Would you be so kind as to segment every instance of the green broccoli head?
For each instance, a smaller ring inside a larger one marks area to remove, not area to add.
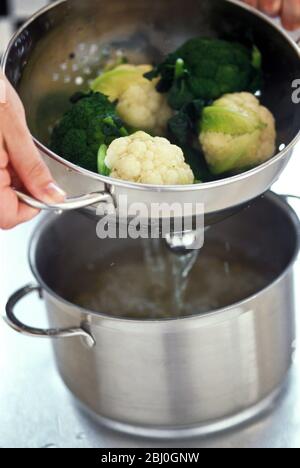
[[[110,103],[107,97],[100,93],[89,93],[91,94],[81,96],[74,100],[72,106],[64,115],[52,132],[50,144],[50,148],[59,155],[73,163],[91,171],[97,172],[97,157],[100,145],[108,145],[115,139],[127,135],[128,133],[121,119],[117,116],[114,104]]]
[[[195,38],[188,41],[174,53],[168,56],[165,62],[157,66],[154,70],[145,76],[150,79],[157,77],[161,78],[157,89],[162,92],[168,92],[169,103],[173,109],[178,110],[189,102],[195,99],[202,99],[208,102],[218,98],[224,94],[243,91],[255,92],[259,89],[262,80],[261,65],[261,54],[255,46],[252,50],[240,44],[217,39]]]

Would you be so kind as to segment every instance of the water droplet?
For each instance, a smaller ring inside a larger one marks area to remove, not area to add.
[[[98,52],[98,48],[99,49],[97,44],[91,44],[90,47],[90,55],[92,55]]]
[[[58,81],[59,79],[59,74],[57,73],[53,73],[52,77],[53,81]]]
[[[226,275],[229,276],[230,274],[230,266],[228,262],[224,262],[224,270]]]
[[[79,86],[80,86],[84,83],[84,79],[81,77],[79,76],[75,78],[75,84]]]
[[[225,248],[227,252],[230,252],[231,250],[231,246],[229,242],[226,242],[225,244]]]
[[[90,67],[86,67],[83,69],[83,73],[87,75],[91,74],[91,70]]]
[[[281,144],[279,147],[279,151],[283,151],[286,147],[286,145],[285,144]]]

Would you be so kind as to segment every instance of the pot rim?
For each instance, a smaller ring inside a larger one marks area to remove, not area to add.
[[[280,152],[264,163],[252,169],[237,175],[216,181],[197,184],[190,184],[181,186],[175,185],[158,185],[135,183],[100,175],[80,167],[70,162],[53,152],[32,135],[33,141],[39,150],[49,157],[75,172],[84,175],[108,185],[130,189],[136,189],[144,191],[151,190],[155,192],[162,192],[167,193],[188,191],[186,192],[202,191],[232,184],[252,177],[262,172],[266,169],[274,165],[286,156],[295,146],[300,139],[300,129],[292,141]],[[274,29],[285,39],[298,55],[300,60],[300,49],[297,44],[288,34],[283,28],[276,24],[264,14],[252,7],[237,0],[224,0],[237,6],[251,13],[267,23]],[[32,16],[23,25],[12,37],[2,58],[1,65],[5,74],[8,57],[11,50],[16,40],[24,30],[40,16],[49,10],[53,9],[59,5],[67,2],[70,0],[58,0],[40,9]]]
[[[133,324],[162,324],[184,322],[189,322],[203,318],[215,318],[231,311],[237,310],[240,314],[240,309],[263,294],[265,294],[279,283],[289,274],[296,262],[299,254],[300,246],[300,220],[296,212],[287,201],[288,196],[276,194],[270,191],[264,196],[269,198],[274,204],[288,215],[293,225],[296,234],[296,238],[293,255],[287,265],[275,279],[262,289],[248,297],[238,302],[222,308],[189,316],[149,319],[140,319],[114,316],[84,308],[71,302],[60,296],[48,286],[39,273],[36,263],[36,249],[38,245],[40,237],[53,222],[53,219],[57,216],[56,214],[48,215],[46,219],[38,224],[31,237],[29,245],[28,258],[30,268],[34,276],[41,288],[59,302],[78,311],[81,315],[86,316],[86,315],[115,322]]]

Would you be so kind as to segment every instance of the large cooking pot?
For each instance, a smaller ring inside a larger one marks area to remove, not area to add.
[[[206,246],[216,240],[247,253],[253,262],[262,262],[269,273],[264,287],[239,302],[217,310],[199,314],[194,310],[194,316],[169,319],[131,319],[109,316],[104,312],[96,313],[73,304],[68,300],[70,287],[74,290],[81,290],[85,279],[77,273],[82,267],[99,261],[108,265],[117,263],[122,252],[128,255],[128,265],[131,261],[130,252],[134,250],[140,264],[142,258],[141,241],[114,239],[100,240],[95,235],[96,224],[74,211],[58,217],[52,215],[41,223],[33,237],[30,248],[30,264],[39,286],[28,285],[13,295],[7,305],[7,323],[17,331],[30,336],[53,338],[54,353],[60,375],[70,391],[106,425],[134,433],[162,436],[178,436],[209,433],[245,421],[266,409],[279,394],[290,367],[294,340],[294,302],[293,267],[299,248],[299,222],[293,210],[279,197],[271,193],[258,200],[248,209],[207,231]],[[51,329],[42,330],[27,326],[15,317],[14,306],[25,296],[34,291],[38,291],[45,300]]]
[[[203,214],[197,212],[196,203],[204,204],[207,223],[215,222],[227,215],[233,210],[263,193],[276,181],[288,162],[299,135],[300,107],[292,103],[292,82],[299,78],[300,64],[298,47],[285,32],[259,12],[238,1],[212,0],[132,0],[128,1],[118,0],[74,0],[57,2],[43,9],[31,18],[14,36],[4,56],[2,65],[9,79],[17,89],[24,103],[32,133],[36,144],[58,183],[65,189],[69,197],[79,197],[62,205],[49,207],[21,194],[22,199],[38,208],[66,210],[90,205],[101,201],[108,202],[118,209],[119,196],[127,195],[128,205],[137,201],[142,202],[148,207],[153,203],[189,203],[196,207],[195,214]],[[224,180],[209,183],[185,186],[151,186],[126,182],[95,174],[73,165],[48,149],[49,129],[67,107],[70,95],[84,85],[98,72],[100,56],[104,51],[121,49],[137,62],[156,61],[187,39],[199,35],[214,37],[244,37],[246,31],[251,33],[255,42],[263,53],[266,82],[261,101],[269,107],[276,117],[278,134],[278,153],[273,159],[250,171]],[[92,206],[89,210],[95,214],[96,207]],[[119,213],[126,216],[127,212]]]

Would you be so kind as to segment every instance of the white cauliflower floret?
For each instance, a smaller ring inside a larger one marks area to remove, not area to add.
[[[110,176],[114,178],[145,184],[162,185],[181,185],[194,183],[194,176],[192,171],[188,164],[186,164],[182,150],[178,147],[170,143],[167,139],[159,137],[153,137],[144,132],[140,131],[132,135],[114,140],[108,148],[105,160],[105,164],[111,171]]]
[[[166,95],[159,93],[156,89],[156,85],[159,79],[150,81],[145,78],[144,74],[152,70],[152,65],[127,65],[120,65],[109,71],[102,73],[91,85],[91,89],[102,93],[108,97],[112,102],[117,101],[117,112],[125,123],[132,128],[148,131],[156,135],[162,135],[166,132],[167,124],[173,113],[167,102]]]
[[[277,138],[275,118],[272,113],[264,106],[260,106],[258,110],[258,114],[260,119],[266,126],[261,132],[259,140],[259,144],[257,150],[257,157],[260,164],[267,160],[275,154],[276,148],[276,136]]]
[[[156,135],[162,135],[166,132],[168,120],[172,117],[173,113],[167,102],[166,95],[159,93],[156,89],[157,80],[150,81],[144,78],[132,84],[120,95],[117,106],[117,112],[125,123],[133,128],[137,128],[149,131]]]
[[[269,110],[265,107],[261,106],[259,100],[253,95],[249,93],[243,92],[241,93],[235,93],[226,95],[214,102],[213,105],[204,109],[201,126],[200,141],[206,159],[213,173],[218,174],[229,171],[238,171],[245,170],[263,163],[274,155],[276,148],[276,136],[275,119]]]

